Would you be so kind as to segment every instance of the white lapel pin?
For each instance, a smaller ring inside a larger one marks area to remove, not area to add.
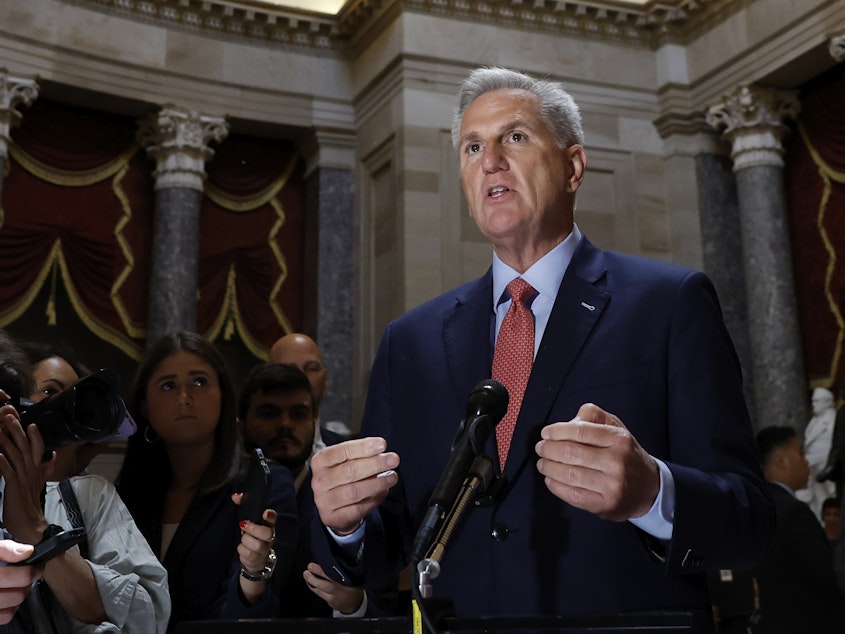
[[[581,306],[591,311],[594,311],[596,307],[587,303],[582,301],[581,304]]]

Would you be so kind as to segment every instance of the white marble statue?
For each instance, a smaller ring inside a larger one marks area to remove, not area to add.
[[[821,483],[817,482],[815,477],[826,465],[831,445],[836,413],[833,394],[830,390],[823,388],[815,388],[812,394],[812,405],[813,415],[804,432],[804,453],[809,463],[810,473],[808,486],[796,492],[796,496],[810,506],[817,518],[820,518],[822,503],[826,498],[835,496],[835,482],[828,481]]]

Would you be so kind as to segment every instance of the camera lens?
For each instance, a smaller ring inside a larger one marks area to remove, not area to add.
[[[116,435],[127,414],[124,402],[116,392],[117,381],[115,375],[107,370],[102,370],[78,381],[71,387],[21,411],[21,423],[24,427],[34,422],[41,433],[47,450],[54,450],[78,441],[93,442],[100,442]]]

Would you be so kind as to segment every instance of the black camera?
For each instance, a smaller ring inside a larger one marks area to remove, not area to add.
[[[119,381],[117,374],[110,370],[103,369],[79,380],[65,390],[37,403],[25,398],[19,394],[10,394],[12,403],[19,412],[21,424],[24,428],[30,424],[36,424],[43,438],[46,450],[54,450],[79,441],[97,443],[121,436],[129,436],[135,429],[135,424],[128,412],[124,402],[117,392]]]

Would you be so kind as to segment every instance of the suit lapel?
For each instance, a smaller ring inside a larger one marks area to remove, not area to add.
[[[479,381],[490,377],[492,360],[491,336],[492,312],[492,270],[488,270],[486,275],[471,283],[460,288],[456,294],[454,308],[444,318],[442,332],[449,382],[455,391],[453,396],[462,407],[473,388]]]
[[[540,429],[546,424],[549,413],[581,349],[598,322],[610,299],[610,294],[596,285],[606,273],[601,252],[584,238],[575,253],[562,281],[533,366],[512,441],[508,460],[505,467],[505,475],[512,479],[519,476],[524,468],[524,463],[535,456],[534,445],[539,439]]]
[[[209,526],[213,526],[213,519],[220,509],[224,501],[228,501],[228,496],[220,491],[212,494],[201,496],[196,494],[180,523],[165,556],[165,565],[169,572],[181,570],[187,557],[200,534],[207,530]]]

